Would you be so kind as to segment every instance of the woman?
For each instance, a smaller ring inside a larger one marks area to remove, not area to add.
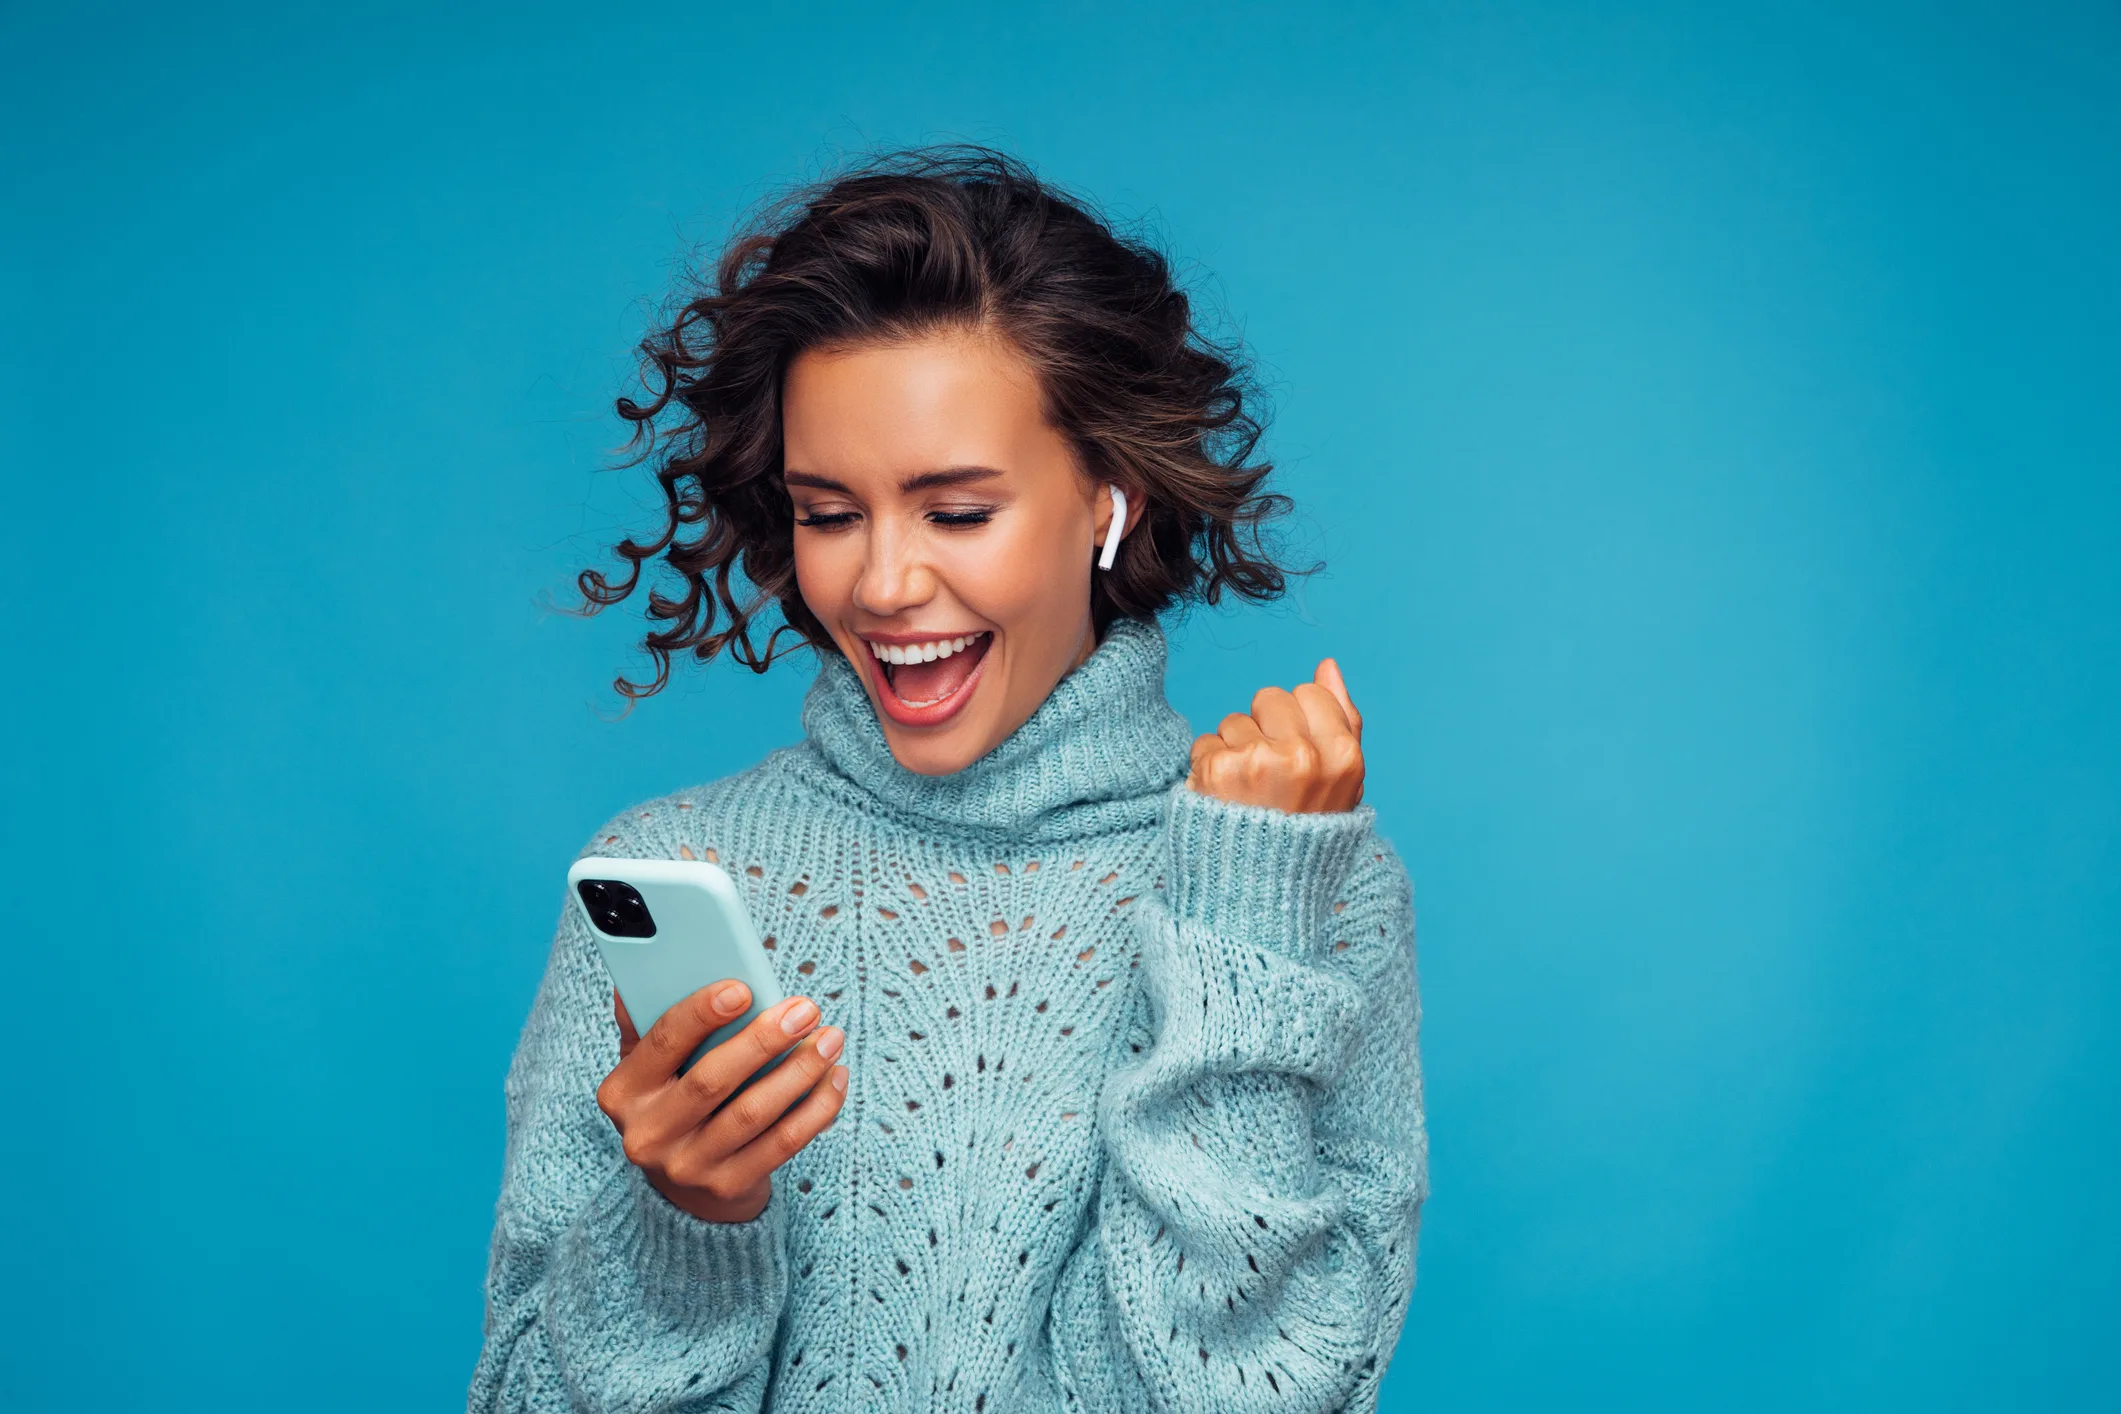
[[[709,291],[645,346],[659,397],[619,406],[656,457],[668,515],[658,536],[620,544],[625,578],[581,577],[593,605],[621,601],[657,559],[683,579],[682,597],[649,596],[655,677],[631,696],[663,687],[673,652],[731,653],[763,672],[783,631],[818,650],[802,740],[742,774],[629,809],[595,834],[586,855],[717,860],[739,882],[790,996],[679,1075],[700,1039],[750,1005],[740,983],[710,984],[637,1035],[575,913],[566,911],[507,1081],[508,1144],[475,1409],[1336,1410],[1372,1407],[1408,1301],[1426,1174],[1410,885],[1361,798],[1360,718],[1331,659],[1293,693],[1270,687],[1197,740],[1164,699],[1161,611],[1185,598],[1272,597],[1285,581],[1252,532],[1269,509],[1236,367],[1200,340],[1165,264],[996,153],[952,149],[879,161],[801,196],[730,247]],[[769,602],[786,622],[758,650],[750,631]],[[788,1060],[728,1105],[720,1101],[784,1050]]]

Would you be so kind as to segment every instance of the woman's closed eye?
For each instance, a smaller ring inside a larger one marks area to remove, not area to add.
[[[991,521],[994,507],[984,507],[975,509],[930,511],[926,517],[934,524],[948,528],[963,528],[987,524]],[[797,516],[793,523],[806,528],[835,529],[849,525],[859,518],[859,513],[850,511],[818,512]]]

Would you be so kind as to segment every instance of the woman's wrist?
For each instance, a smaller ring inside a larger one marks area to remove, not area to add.
[[[1176,917],[1207,926],[1235,941],[1303,951],[1328,942],[1354,874],[1374,841],[1375,809],[1366,805],[1332,813],[1293,813],[1206,796],[1182,784],[1173,790],[1166,816],[1167,905]]]
[[[749,1222],[757,1218],[770,1203],[772,1191],[770,1178],[753,1192],[729,1199],[720,1198],[703,1190],[674,1183],[644,1171],[643,1175],[654,1189],[678,1209],[702,1221],[726,1224]]]

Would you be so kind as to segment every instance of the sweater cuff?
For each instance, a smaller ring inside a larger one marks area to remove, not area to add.
[[[674,1308],[706,1316],[736,1316],[779,1312],[787,1289],[786,1230],[787,1201],[777,1187],[766,1208],[747,1222],[723,1223],[700,1219],[678,1208],[653,1187],[638,1167],[626,1162],[622,1180],[606,1186],[603,1196],[609,1258],[635,1272],[643,1287],[659,1292]]]
[[[1176,918],[1196,922],[1231,940],[1305,958],[1328,944],[1336,905],[1345,900],[1348,883],[1372,838],[1376,811],[1367,804],[1346,812],[1296,813],[1227,801],[1194,791],[1182,782],[1170,794],[1166,817],[1167,907]]]

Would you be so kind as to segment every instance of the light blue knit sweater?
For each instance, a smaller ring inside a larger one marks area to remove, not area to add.
[[[1164,700],[1165,639],[1156,624],[1123,620],[1008,741],[960,774],[925,778],[897,766],[852,667],[829,656],[804,706],[807,739],[738,775],[628,810],[597,833],[585,855],[718,859],[738,882],[789,991],[810,994],[847,1034],[848,1098],[837,1122],[777,1174],[769,1207],[749,1223],[705,1223],[670,1205],[627,1160],[593,1093],[618,1058],[611,983],[590,938],[567,907],[505,1086],[509,1140],[487,1284],[487,1333],[470,1392],[473,1410],[1078,1411],[1371,1410],[1409,1300],[1426,1171],[1410,885],[1371,811],[1298,815],[1220,802],[1185,787],[1191,730]]]

